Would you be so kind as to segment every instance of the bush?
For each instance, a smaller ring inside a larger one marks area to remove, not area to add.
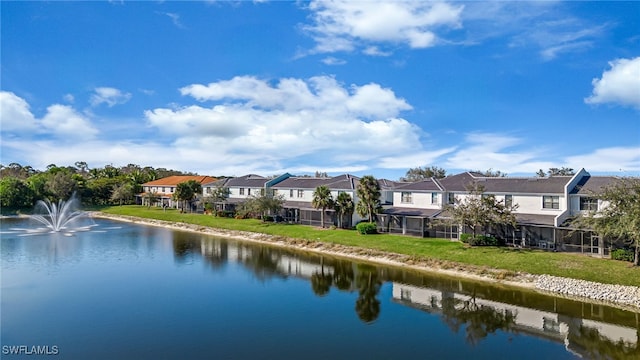
[[[356,225],[356,229],[359,233],[364,235],[369,234],[376,234],[377,232],[377,227],[375,223],[367,222],[362,222]]]
[[[492,236],[480,235],[476,235],[475,239],[471,234],[462,233],[464,234],[460,234],[460,240],[464,243],[466,243],[472,246],[503,246],[504,242]]]
[[[611,252],[611,257],[613,260],[617,260],[633,262],[634,260],[634,253],[632,250],[626,249],[616,249]]]

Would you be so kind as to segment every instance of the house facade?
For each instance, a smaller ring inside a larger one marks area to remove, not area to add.
[[[378,180],[381,192],[380,201],[383,209],[376,215],[378,232],[402,234],[423,237],[459,239],[461,233],[470,229],[462,229],[454,223],[448,209],[458,202],[463,202],[472,196],[492,195],[512,210],[516,218],[517,226],[496,226],[487,230],[487,234],[503,240],[508,245],[512,246],[584,253],[599,256],[607,256],[614,243],[609,239],[603,239],[587,229],[579,229],[572,225],[572,219],[579,215],[599,210],[608,205],[594,195],[604,187],[615,182],[618,178],[610,176],[593,176],[583,169],[570,176],[528,177],[489,177],[473,172],[465,172],[438,179],[433,178],[415,182],[398,182],[382,179]],[[280,196],[285,200],[282,212],[278,214],[287,222],[318,226],[328,226],[335,225],[350,228],[363,219],[356,212],[339,220],[335,209],[325,209],[324,224],[321,223],[322,210],[313,207],[313,193],[318,186],[328,187],[334,200],[342,193],[348,193],[356,206],[359,200],[356,191],[359,181],[358,177],[348,174],[331,177],[299,177],[286,174],[269,178],[253,174],[217,180],[211,177],[195,176],[174,176],[143,184],[144,193],[137,195],[143,204],[147,193],[156,193],[158,200],[152,205],[176,207],[177,203],[171,199],[178,183],[190,180],[196,180],[203,184],[203,204],[216,188],[222,187],[228,190],[227,198],[216,201],[216,210],[235,211],[236,206],[251,197],[269,194]],[[482,195],[470,193],[472,188],[482,189]]]
[[[174,200],[173,196],[176,190],[178,184],[192,180],[193,180],[201,184],[210,183],[216,181],[216,178],[205,176],[187,176],[177,175],[155,180],[142,184],[143,193],[136,195],[136,202],[141,205],[178,208],[179,202]],[[152,203],[148,204],[151,197]]]
[[[321,217],[322,210],[314,208],[312,204],[313,200],[313,194],[316,188],[320,186],[324,186],[328,187],[334,200],[337,198],[340,193],[346,193],[351,196],[355,204],[357,201],[356,189],[359,178],[348,174],[344,174],[333,177],[290,177],[278,183],[273,186],[274,194],[283,196],[285,200],[283,212],[284,219],[289,222],[309,225],[322,226]],[[361,219],[355,213],[351,216],[345,217],[342,221],[338,221],[336,212],[332,209],[325,209],[324,226],[339,225],[348,228]]]
[[[517,223],[516,227],[506,226],[489,229],[489,235],[502,239],[509,245],[513,246],[586,253],[601,256],[607,256],[612,245],[611,239],[602,239],[591,231],[572,227],[571,219],[580,214],[607,206],[594,195],[599,189],[614,182],[617,178],[592,176],[582,168],[576,175],[528,178],[506,177],[486,177],[477,173],[467,172],[454,175],[441,179],[430,179],[397,187],[394,192],[393,205],[378,216],[378,230],[382,232],[397,233],[421,236],[458,239],[461,228],[452,223],[447,207],[453,206],[456,201],[464,201],[472,196],[478,196],[471,193],[471,188],[482,188],[482,195],[492,195],[508,207],[512,207]]]

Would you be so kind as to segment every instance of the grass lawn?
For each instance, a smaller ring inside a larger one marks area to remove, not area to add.
[[[535,274],[546,274],[605,283],[640,286],[640,268],[632,267],[631,263],[606,259],[601,259],[575,254],[495,247],[468,247],[461,243],[444,239],[424,238],[385,234],[367,235],[360,235],[355,230],[323,229],[302,225],[266,223],[253,219],[240,220],[229,218],[222,218],[200,214],[182,214],[173,209],[166,210],[136,206],[114,206],[99,209],[100,211],[111,214],[132,216],[193,224],[223,229],[255,232],[288,237],[374,249],[390,252],[410,255],[421,258],[445,260],[465,264],[484,266],[511,271],[519,271]]]

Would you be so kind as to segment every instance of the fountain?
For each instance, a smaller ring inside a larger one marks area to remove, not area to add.
[[[23,232],[22,236],[50,233],[60,233],[66,236],[72,236],[74,232],[85,231],[90,231],[92,227],[97,226],[91,219],[85,211],[78,210],[79,205],[79,201],[75,194],[66,201],[61,200],[56,203],[49,200],[38,200],[34,208],[33,214],[29,216],[31,219],[44,226],[29,228],[13,228],[9,230]]]

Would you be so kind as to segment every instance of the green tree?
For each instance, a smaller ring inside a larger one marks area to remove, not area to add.
[[[217,204],[224,203],[228,198],[230,194],[230,189],[226,187],[222,186],[217,186],[213,188],[210,194],[209,194],[204,198],[205,204],[210,204],[215,206]],[[217,211],[214,211],[214,215],[218,216],[217,215]]]
[[[485,171],[476,170],[472,172],[474,172],[478,173],[485,177],[505,177],[508,175],[507,174],[502,172],[499,170],[494,170],[491,168]]]
[[[369,222],[373,222],[375,214],[380,208],[380,202],[381,190],[378,181],[371,175],[361,177],[356,189],[356,193],[359,199],[358,203],[356,206],[356,210],[359,215],[363,217],[367,217]]]
[[[426,167],[425,168],[419,167],[415,168],[411,168],[406,172],[405,176],[400,178],[400,181],[411,182],[416,182],[424,180],[431,178],[444,178],[446,175],[446,170],[442,168],[435,166]]]
[[[146,203],[148,208],[149,208],[160,199],[160,197],[157,192],[156,190],[145,193],[144,192],[143,199],[143,204]]]
[[[604,202],[604,206],[596,212],[593,212],[581,217],[578,221],[583,223],[601,236],[609,236],[615,238],[623,239],[630,246],[635,248],[634,265],[639,266],[640,250],[640,178],[622,178],[605,187],[599,192],[593,195]]]
[[[191,202],[196,196],[202,192],[202,187],[200,183],[194,180],[191,180],[177,184],[176,189],[173,195],[176,200],[180,201],[184,204],[182,208],[184,212],[184,205]]]
[[[326,208],[332,208],[334,204],[334,201],[329,188],[324,185],[316,187],[313,193],[312,206],[317,209],[321,209],[321,225],[323,229],[325,226],[325,222],[324,220]]]
[[[133,186],[129,183],[122,183],[113,189],[110,200],[113,202],[116,202],[120,205],[128,203],[132,200],[134,195]]]
[[[484,187],[478,185],[469,188],[469,195],[463,200],[456,198],[454,204],[447,207],[455,224],[462,226],[461,234],[465,228],[471,228],[473,238],[476,238],[478,230],[483,231],[492,226],[516,225],[516,218],[512,211],[518,208],[516,204],[509,209],[502,200],[497,200],[495,196],[491,194],[484,194]]]
[[[351,195],[345,192],[342,192],[338,194],[335,202],[334,207],[338,215],[338,226],[342,228],[344,223],[344,217],[352,218],[351,217],[355,209],[354,203]]]
[[[4,177],[0,179],[0,206],[10,208],[31,207],[34,203],[33,193],[25,181],[15,177]]]
[[[549,177],[554,176],[570,176],[575,174],[575,172],[573,168],[563,167],[559,168],[549,168],[549,169],[545,174],[545,171],[541,169],[535,174],[539,177],[545,177],[547,174]]]
[[[58,171],[51,177],[47,181],[45,185],[48,193],[50,193],[54,201],[65,200],[69,198],[78,188],[78,184],[73,178],[71,174],[66,171],[62,170],[63,171]]]
[[[264,222],[269,214],[274,215],[278,213],[282,210],[285,200],[283,195],[275,195],[270,191],[263,194],[249,196],[240,208],[238,212],[242,215],[256,214],[260,216]]]

